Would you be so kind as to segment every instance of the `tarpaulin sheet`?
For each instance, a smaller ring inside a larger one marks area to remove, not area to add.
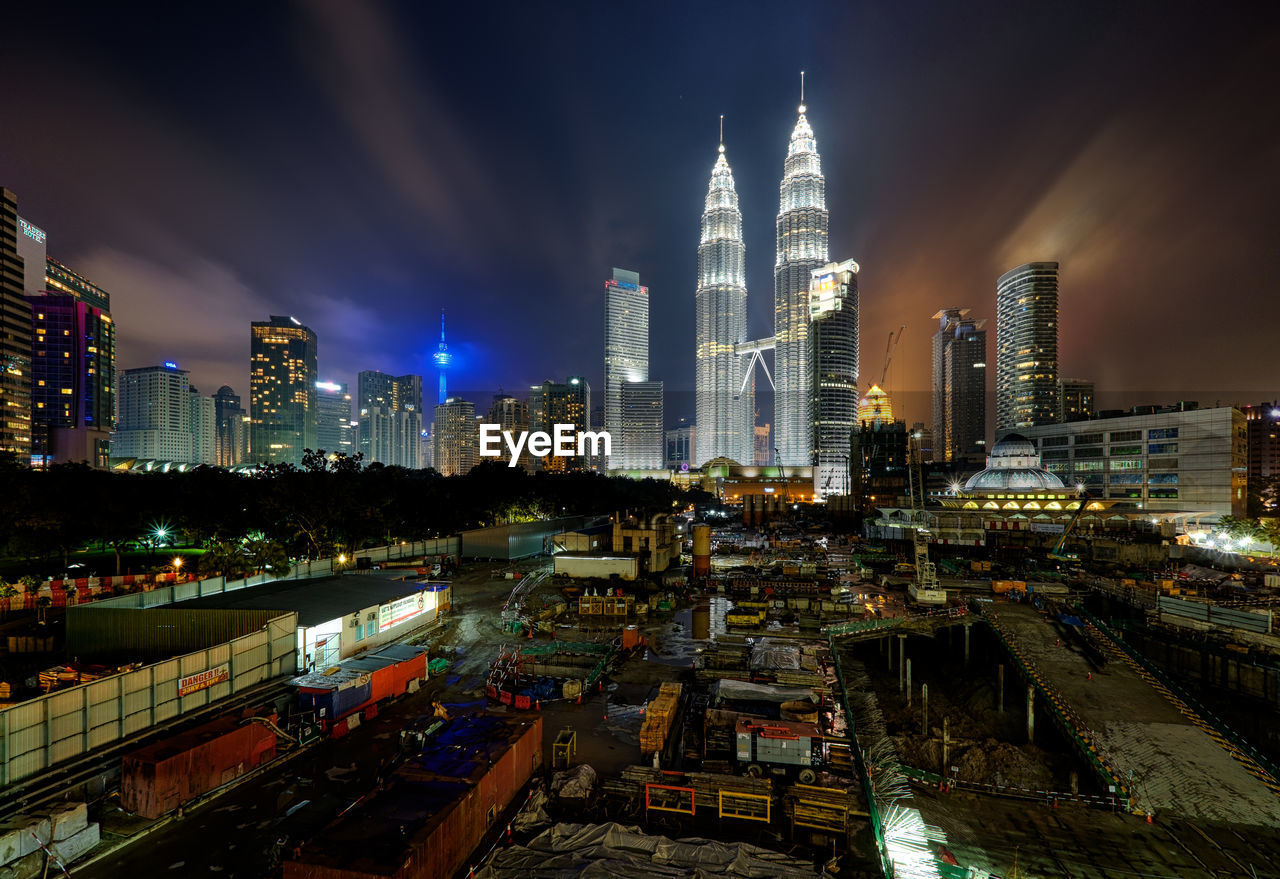
[[[644,834],[639,828],[610,823],[590,825],[558,824],[523,845],[497,849],[475,874],[478,879],[514,879],[521,876],[542,879],[608,879],[624,876],[640,879],[669,879],[673,877],[741,877],[747,879],[799,879],[815,875],[811,862],[744,843],[727,843],[698,838],[676,840]]]
[[[767,669],[774,670],[799,670],[801,666],[801,651],[796,645],[781,642],[767,638],[763,638],[752,647],[750,659],[750,667],[755,670]]]
[[[786,687],[725,679],[715,683],[713,703],[718,704],[723,700],[732,700],[779,703],[806,700],[817,702],[812,689],[805,687]]]
[[[585,800],[592,792],[596,784],[597,774],[591,766],[586,764],[581,764],[576,767],[555,772],[551,786],[551,793],[559,798],[581,799]]]
[[[1058,616],[1058,620],[1064,624],[1075,627],[1082,627],[1084,624],[1081,618],[1067,613],[1060,613]]]

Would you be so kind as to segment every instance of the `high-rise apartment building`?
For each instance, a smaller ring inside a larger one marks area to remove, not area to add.
[[[610,468],[630,470],[662,470],[664,453],[663,381],[624,382],[621,389],[621,423],[622,455],[611,455]],[[614,434],[614,443],[618,434]]]
[[[619,462],[627,457],[623,427],[622,385],[629,382],[647,382],[649,378],[649,289],[641,285],[638,273],[614,267],[611,279],[605,282],[604,428],[612,435],[612,450],[610,466],[620,466]]]
[[[832,495],[850,493],[850,438],[858,423],[859,338],[860,328],[858,279],[859,266],[854,260],[832,263],[812,271],[809,299],[809,360],[812,371],[810,411],[813,419],[811,459],[813,463],[814,499],[820,500]]]
[[[84,462],[100,468],[108,465],[110,435],[115,419],[115,326],[111,318],[109,294],[50,258],[42,289],[25,297],[31,308],[32,354],[32,461],[36,463]]]
[[[825,181],[813,131],[806,117],[806,107],[803,102],[789,143],[780,190],[780,205],[777,221],[777,240],[774,300],[775,399],[774,440],[782,466],[809,466],[812,462],[812,376],[809,302],[812,272],[828,263],[828,213],[825,201]]]
[[[1238,407],[1245,417],[1248,445],[1248,463],[1247,475],[1251,492],[1256,496],[1259,508],[1250,514],[1274,515],[1279,498],[1271,488],[1272,484],[1280,479],[1280,402],[1272,401]]]
[[[250,376],[251,454],[254,462],[300,464],[305,450],[317,448],[317,338],[315,333],[292,317],[271,315],[270,321],[251,323],[251,369]]]
[[[552,434],[556,424],[572,424],[576,431],[590,430],[589,416],[592,411],[590,386],[586,379],[580,376],[571,376],[563,383],[556,383],[549,380],[530,388],[529,405],[530,427],[532,431],[540,431]],[[586,469],[589,463],[585,458],[549,456],[536,460],[535,465],[544,470],[554,472]]]
[[[1013,268],[998,278],[996,310],[996,435],[1037,425],[1057,423],[1058,419],[1058,324],[1059,264],[1055,262],[1034,262]]]
[[[981,460],[986,456],[986,321],[968,318],[969,308],[954,307],[941,310],[933,316],[940,324],[932,339],[932,388],[933,460],[940,462],[964,461],[968,459]]]
[[[365,464],[378,462],[388,465],[417,469],[421,466],[419,451],[422,426],[422,378],[416,375],[393,376],[377,371],[363,371],[358,374],[359,450],[364,456]]]
[[[139,458],[181,463],[212,464],[217,463],[216,414],[213,398],[201,398],[190,386],[189,373],[170,361],[162,365],[125,370],[120,375],[118,391],[118,422],[110,441],[110,455],[114,458]]]
[[[487,422],[498,425],[501,431],[510,433],[514,436],[530,429],[530,416],[528,403],[513,396],[501,393],[494,396],[488,415]],[[534,464],[525,443],[517,460],[517,466],[531,472]]]
[[[250,461],[249,440],[251,420],[247,412],[242,408],[241,399],[230,386],[223,385],[212,397],[214,404],[217,436],[216,447],[217,465],[224,467],[242,466]]]
[[[218,464],[218,439],[216,405],[214,398],[200,395],[197,387],[188,385],[188,429],[190,437],[190,451],[188,460],[192,463],[212,466]]]
[[[1058,409],[1057,418],[1058,424],[1092,419],[1096,413],[1095,385],[1091,380],[1063,378],[1058,381],[1057,391],[1058,395]]]
[[[434,468],[444,476],[465,475],[479,462],[479,434],[473,403],[455,398],[450,398],[435,407],[433,431],[434,445]]]
[[[0,453],[13,453],[21,463],[29,463],[31,457],[32,413],[31,359],[32,353],[32,321],[30,307],[24,298],[25,266],[18,249],[20,236],[44,235],[39,230],[29,231],[17,215],[17,195],[0,186]]]
[[[748,335],[743,222],[733,175],[721,142],[711,176],[701,221],[701,236],[698,251],[698,278],[695,296],[695,421],[699,436],[693,465],[700,466],[710,459],[726,458],[746,464],[751,454],[751,431],[754,421],[754,379],[747,372],[747,358],[738,351],[738,346],[746,343]]]
[[[330,456],[337,454],[352,455],[356,452],[352,428],[352,398],[345,383],[339,383],[322,381],[316,383],[318,420],[317,427],[317,445]]]

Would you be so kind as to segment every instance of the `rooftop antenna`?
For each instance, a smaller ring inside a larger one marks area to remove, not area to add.
[[[805,71],[801,70],[801,96],[800,111],[801,113],[805,112],[804,93],[804,83]]]
[[[720,120],[720,126],[719,141],[722,145],[724,140],[723,135],[723,130],[724,116],[722,113],[719,118]]]

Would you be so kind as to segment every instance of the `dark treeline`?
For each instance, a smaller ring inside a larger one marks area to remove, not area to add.
[[[595,473],[533,474],[488,461],[465,476],[443,477],[435,471],[362,464],[358,456],[331,459],[309,452],[301,467],[273,464],[248,477],[209,467],[170,473],[113,473],[78,465],[57,465],[42,471],[0,461],[0,541],[7,556],[34,559],[60,556],[94,542],[119,553],[123,547],[146,544],[160,528],[188,542],[207,545],[248,538],[271,541],[294,558],[319,558],[382,543],[449,535],[465,529],[555,516],[622,511],[666,512],[692,502],[694,498],[667,482],[606,477]]]

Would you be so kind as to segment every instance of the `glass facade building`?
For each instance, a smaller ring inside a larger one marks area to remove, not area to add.
[[[701,235],[698,250],[698,275],[695,299],[695,421],[699,436],[694,459],[695,467],[715,458],[728,458],[745,464],[751,461],[751,431],[754,421],[754,382],[746,370],[747,359],[737,348],[747,341],[747,290],[745,282],[745,248],[742,229],[742,217],[732,172],[721,142],[712,172],[701,220]]]
[[[997,281],[996,324],[996,436],[1037,425],[1057,423],[1058,419],[1058,320],[1059,264],[1055,262],[1036,262],[1021,265],[1003,274]]]
[[[457,398],[447,398],[445,402],[437,405],[434,410],[433,441],[433,466],[443,476],[466,475],[479,461],[479,436],[474,404]]]
[[[812,450],[815,499],[820,500],[834,494],[847,494],[851,491],[850,442],[858,420],[859,338],[860,330],[858,277],[859,265],[852,260],[826,265],[812,272],[809,302],[812,378],[811,382]]]
[[[809,301],[812,272],[828,263],[828,213],[825,201],[825,181],[813,131],[807,119],[805,105],[801,103],[797,122],[789,142],[780,189],[780,206],[778,215],[774,299],[775,402],[774,441],[782,466],[809,466],[812,462],[812,378]]]
[[[555,424],[572,424],[576,432],[590,430],[591,392],[588,381],[580,376],[570,376],[563,384],[548,380],[531,388],[529,400],[530,430],[553,434]],[[589,462],[585,457],[560,457],[549,455],[542,458],[534,458],[535,465],[546,471],[558,471],[587,469]]]
[[[32,414],[31,360],[32,356],[32,321],[30,308],[24,297],[25,267],[18,250],[19,222],[17,211],[17,195],[0,187],[0,453],[12,453],[23,463],[29,462],[31,454]]]
[[[317,442],[319,447],[329,455],[340,454],[353,455],[356,451],[352,428],[352,398],[345,383],[325,382],[317,382]]]
[[[659,381],[625,382],[621,390],[621,423],[622,455],[613,454],[610,464],[610,468],[632,470],[654,470],[663,468],[664,451],[663,382]]]
[[[416,375],[393,376],[376,371],[362,371],[358,375],[359,432],[358,449],[364,456],[364,463],[378,463],[415,469],[420,468],[420,435],[422,428],[422,378]]]
[[[630,382],[649,382],[649,289],[640,284],[638,272],[614,268],[611,279],[605,282],[604,427],[612,436],[612,454],[609,466],[628,466],[617,462],[627,457],[623,423],[623,384]]]
[[[940,324],[932,339],[932,376],[933,460],[941,463],[986,457],[986,340],[985,321],[968,318],[969,308],[945,308],[933,316]]]
[[[256,463],[284,463],[300,465],[305,449],[317,449],[317,338],[314,332],[291,317],[272,315],[270,321],[251,323],[250,403],[251,431],[250,443],[252,460]]]

